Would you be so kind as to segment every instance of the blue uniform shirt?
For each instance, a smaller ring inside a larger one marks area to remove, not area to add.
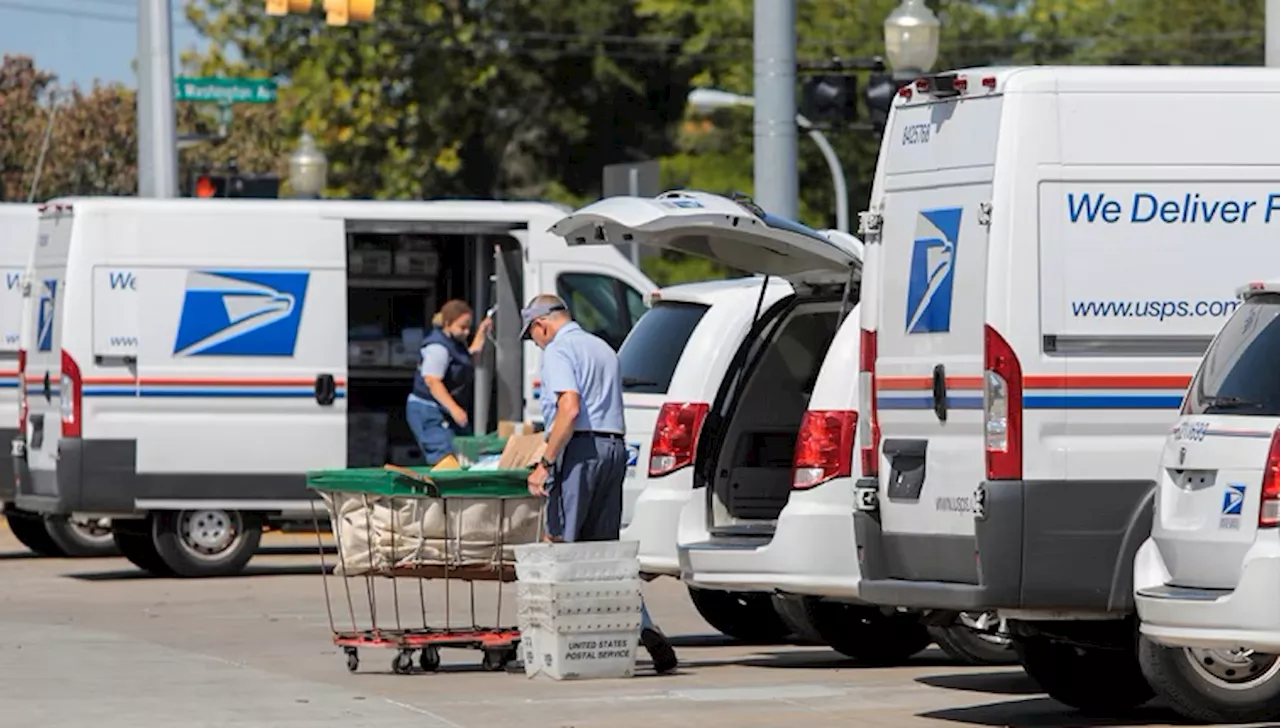
[[[582,402],[573,430],[625,434],[621,365],[616,353],[604,340],[584,330],[575,322],[568,322],[558,331],[543,352],[541,368],[541,403],[546,431],[550,432],[556,413],[558,395],[566,391],[577,391]]]

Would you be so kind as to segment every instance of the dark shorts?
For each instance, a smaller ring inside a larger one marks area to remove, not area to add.
[[[547,527],[549,535],[567,542],[619,540],[623,503],[623,489],[628,455],[624,438],[581,433],[573,435],[557,463],[550,488],[547,512]]]

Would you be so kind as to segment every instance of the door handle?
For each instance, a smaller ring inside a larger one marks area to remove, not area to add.
[[[323,406],[328,406],[332,405],[336,397],[336,384],[333,375],[329,374],[319,374],[315,381],[315,398],[318,403]]]
[[[51,380],[50,373],[46,370],[43,380],[43,394],[47,402],[51,402]]]
[[[948,413],[947,396],[947,389],[945,372],[945,368],[941,363],[934,367],[932,386],[933,408],[935,414],[940,422],[946,422]]]

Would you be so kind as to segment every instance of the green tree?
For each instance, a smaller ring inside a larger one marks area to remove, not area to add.
[[[613,0],[426,0],[380,5],[372,23],[327,28],[318,14],[270,18],[261,6],[230,0],[194,0],[187,9],[188,18],[213,42],[214,52],[187,60],[188,67],[205,75],[267,75],[284,81],[278,134],[291,140],[306,130],[318,139],[330,160],[330,193],[354,197],[415,198],[466,195],[490,197],[550,197],[576,201],[597,196],[604,164],[660,154],[670,149],[668,127],[680,117],[688,79],[678,74],[679,48],[631,43],[647,22],[632,12],[632,3]]]

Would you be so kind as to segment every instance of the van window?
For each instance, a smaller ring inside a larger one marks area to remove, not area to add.
[[[641,318],[619,352],[625,392],[657,394],[667,393],[675,369],[692,333],[708,309],[706,305],[678,302],[659,302]]]
[[[1252,298],[1238,309],[1225,325],[1206,354],[1190,388],[1187,399],[1187,414],[1228,414],[1270,416],[1280,416],[1280,379],[1275,366],[1280,354],[1280,296],[1267,295]]]
[[[602,338],[617,350],[643,312],[643,297],[631,287],[614,277],[595,273],[567,273],[557,276],[557,295],[565,301],[574,319],[586,330]],[[640,310],[638,314],[633,298],[638,299]]]

